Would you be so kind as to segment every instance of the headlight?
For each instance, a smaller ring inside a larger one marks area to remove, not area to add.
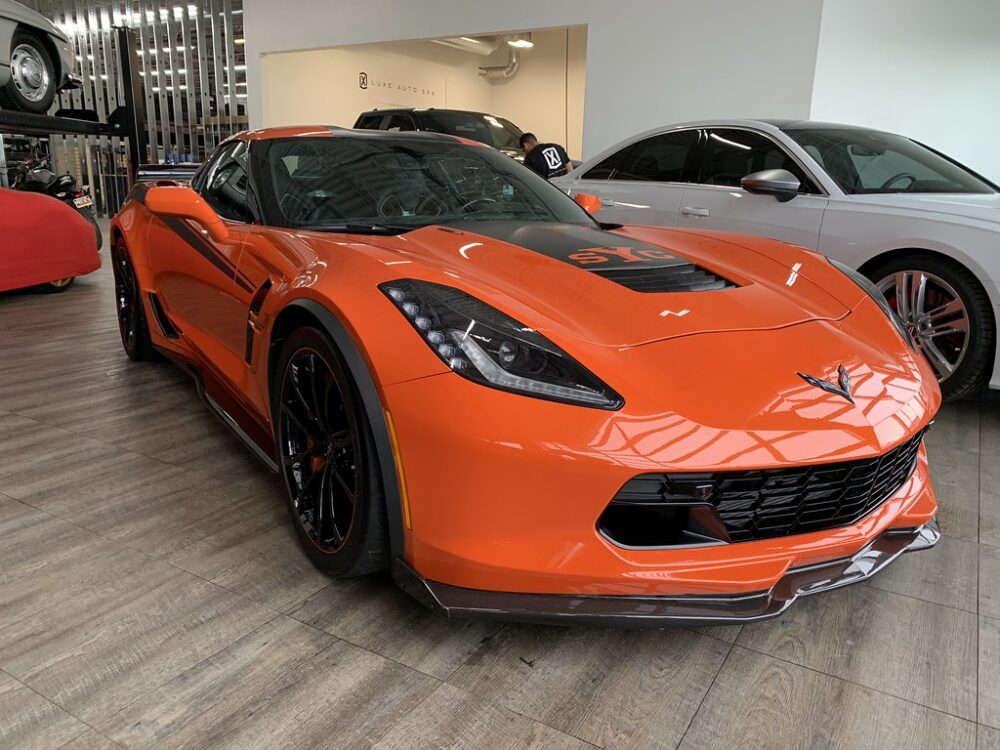
[[[381,284],[379,288],[407,318],[435,354],[457,374],[480,384],[503,390],[544,399],[611,410],[619,409],[625,403],[620,396],[548,339],[492,307],[457,289],[430,282],[405,279]]]
[[[828,258],[831,264],[850,278],[868,294],[884,312],[891,321],[903,339],[915,351],[915,343],[898,315],[889,305],[885,297],[872,281],[859,272],[835,260]]]

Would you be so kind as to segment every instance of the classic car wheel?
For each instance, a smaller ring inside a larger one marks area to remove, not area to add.
[[[295,330],[285,341],[277,366],[272,400],[281,472],[285,482],[290,511],[297,534],[312,562],[325,572],[339,576],[357,576],[383,569],[387,561],[386,518],[378,462],[370,429],[355,388],[338,353],[323,333],[311,327]]]
[[[45,293],[58,293],[63,292],[73,284],[75,277],[68,277],[56,280],[37,286],[37,290]]]
[[[120,334],[124,350],[129,358],[137,361],[153,359],[155,355],[150,339],[148,326],[140,294],[139,284],[127,249],[120,239],[112,249],[112,266],[115,283],[116,309]]]
[[[995,352],[995,325],[989,300],[983,288],[969,271],[953,261],[929,254],[916,254],[898,258],[868,270],[868,274],[895,310],[936,374],[944,397],[949,400],[955,400],[978,390],[985,385]]]
[[[0,102],[4,107],[36,113],[44,113],[48,111],[54,100],[58,86],[57,74],[51,57],[42,39],[35,33],[29,30],[19,29],[13,34],[10,51],[11,77],[7,84],[0,89]]]

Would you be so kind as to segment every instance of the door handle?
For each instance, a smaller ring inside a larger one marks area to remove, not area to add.
[[[682,214],[689,216],[704,217],[710,216],[710,209],[705,208],[685,206],[681,209]]]

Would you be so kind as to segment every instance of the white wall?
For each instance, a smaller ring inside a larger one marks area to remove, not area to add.
[[[563,144],[572,158],[579,158],[582,151],[583,120],[582,111],[584,95],[586,60],[586,26],[569,29],[538,31],[532,33],[533,48],[521,51],[521,67],[512,79],[489,82],[492,95],[492,112],[507,118],[524,130],[535,133],[541,142],[555,142]],[[507,49],[501,49],[487,60],[487,64],[504,64],[508,58]]]
[[[639,130],[678,120],[727,116],[809,116],[822,0],[620,0],[508,0],[488,3],[463,0],[365,0],[299,0],[283,3],[267,0],[243,0],[251,127],[263,123],[260,58],[263,53],[332,47],[353,44],[587,25],[587,64],[582,155],[586,157]]]
[[[823,9],[810,118],[870,126],[905,134],[941,150],[996,181],[1000,181],[1000,146],[996,135],[1000,124],[1000,2],[993,0],[827,0]]]
[[[266,127],[282,125],[327,124],[351,127],[360,113],[374,108],[411,107],[431,107],[465,109],[497,114],[538,135],[541,140],[561,142],[575,159],[581,153],[586,56],[586,27],[533,32],[534,47],[521,52],[521,65],[515,76],[507,80],[488,80],[478,74],[480,65],[505,65],[509,58],[507,44],[488,58],[424,41],[379,43],[306,51],[267,53],[261,57],[260,74],[261,125]],[[366,87],[360,86],[359,73],[366,73]]]
[[[424,42],[393,43],[264,55],[261,64],[262,126],[318,124],[352,127],[359,113],[373,108],[414,107],[459,108],[492,112],[492,91],[489,83],[479,76],[478,68],[484,58],[466,52]],[[360,86],[359,76],[362,71],[367,75],[366,89]]]

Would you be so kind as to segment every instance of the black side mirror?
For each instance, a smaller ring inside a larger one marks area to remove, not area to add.
[[[789,201],[797,195],[800,187],[800,182],[797,177],[787,170],[783,169],[766,169],[743,177],[741,181],[741,187],[748,192],[756,194],[772,195],[780,202]]]

